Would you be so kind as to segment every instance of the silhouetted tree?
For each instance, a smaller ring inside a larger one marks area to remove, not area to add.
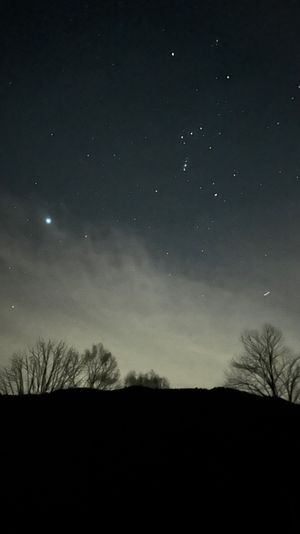
[[[50,392],[59,389],[63,389],[71,387],[76,387],[80,381],[80,376],[82,369],[82,359],[77,351],[72,348],[68,348],[64,342],[47,341],[40,339],[34,346],[27,351],[14,354],[9,367],[5,367],[0,370],[0,392],[4,394],[20,395],[28,393],[32,394]]]
[[[87,350],[81,355],[74,348],[68,348],[64,341],[57,342],[40,339],[33,347],[22,353],[14,354],[9,365],[0,369],[0,393],[14,395],[45,393],[60,389],[79,387],[88,387],[98,389],[112,389],[118,386],[120,374],[115,357],[100,344],[93,345],[91,350]]]
[[[128,372],[124,379],[124,383],[125,387],[136,386],[142,386],[150,388],[159,389],[166,389],[170,387],[168,379],[160,376],[152,370],[146,373],[137,373],[133,371]]]
[[[105,349],[101,343],[93,345],[91,350],[88,349],[84,352],[82,361],[83,363],[83,383],[85,387],[107,390],[114,389],[119,385],[120,373],[116,359],[112,354]]]
[[[245,391],[264,396],[278,397],[283,398],[292,402],[297,402],[300,398],[300,356],[296,356],[285,346],[281,331],[277,328],[269,324],[265,324],[260,333],[256,330],[252,331],[246,331],[242,334],[241,339],[244,347],[244,351],[238,358],[234,358],[231,362],[229,371],[226,372],[226,379],[225,386]]]

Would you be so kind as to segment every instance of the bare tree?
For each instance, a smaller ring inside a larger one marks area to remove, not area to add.
[[[83,382],[86,387],[98,389],[108,390],[116,388],[119,385],[120,373],[116,359],[112,354],[105,349],[101,343],[93,345],[91,350],[88,349],[84,352],[82,360],[83,364]]]
[[[151,388],[156,389],[166,389],[170,388],[170,385],[168,379],[160,376],[152,370],[146,373],[137,373],[133,371],[128,372],[124,379],[124,383],[125,387],[136,386],[142,386]]]
[[[300,402],[300,357],[299,357],[294,357],[287,360],[284,370],[284,373],[282,373],[282,397],[292,402]]]
[[[252,331],[246,331],[242,334],[241,339],[244,347],[244,351],[238,358],[234,358],[230,364],[230,368],[226,373],[226,379],[225,386],[250,392],[259,395],[284,398],[292,402],[297,402],[300,397],[300,356],[296,356],[285,346],[281,331],[277,328],[269,324],[265,324],[260,333],[256,330]]]
[[[4,394],[20,395],[28,393],[35,394],[49,392],[59,389],[63,389],[78,386],[81,380],[82,360],[78,352],[72,348],[68,348],[63,341],[55,342],[51,340],[47,341],[40,339],[34,346],[27,351],[13,355],[10,366],[0,369],[0,392]]]

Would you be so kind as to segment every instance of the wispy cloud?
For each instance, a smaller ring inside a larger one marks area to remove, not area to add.
[[[1,361],[5,361],[12,352],[34,342],[39,336],[65,340],[80,349],[100,341],[115,354],[123,372],[133,369],[145,371],[151,368],[168,377],[174,386],[188,386],[209,387],[221,383],[228,360],[240,350],[239,334],[246,327],[258,327],[267,320],[283,327],[290,325],[288,334],[293,334],[293,323],[288,323],[279,295],[277,305],[273,294],[266,298],[258,285],[248,282],[241,290],[241,280],[237,280],[235,288],[232,279],[228,279],[219,267],[216,282],[179,271],[171,275],[163,259],[159,262],[150,253],[145,243],[135,236],[113,230],[107,231],[100,237],[86,228],[77,232],[65,230],[56,223],[45,229],[42,221],[43,209],[38,214],[26,201],[11,209],[14,201],[5,199],[6,219],[0,237],[1,243],[0,262],[1,268],[0,307]],[[30,212],[31,224],[23,225]],[[32,228],[32,235],[27,229]]]

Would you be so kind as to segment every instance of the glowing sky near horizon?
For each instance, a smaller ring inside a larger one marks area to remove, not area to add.
[[[259,328],[264,321],[282,328],[289,344],[299,346],[299,296],[300,161],[298,141],[300,135],[299,6],[291,0],[274,5],[272,1],[247,3],[177,0],[163,3],[118,1],[56,4],[47,0],[37,8],[35,1],[17,8],[8,2],[1,10],[0,30],[2,51],[0,86],[2,108],[0,130],[0,299],[0,337],[2,360],[40,336],[62,338],[81,348],[101,340],[115,354],[123,371],[153,369],[168,376],[174,385],[209,386],[220,383],[228,360],[240,350],[239,336],[243,328]]]

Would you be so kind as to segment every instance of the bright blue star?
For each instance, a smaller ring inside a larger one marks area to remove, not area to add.
[[[52,219],[50,217],[46,217],[45,219],[45,223],[49,225],[52,223]]]

